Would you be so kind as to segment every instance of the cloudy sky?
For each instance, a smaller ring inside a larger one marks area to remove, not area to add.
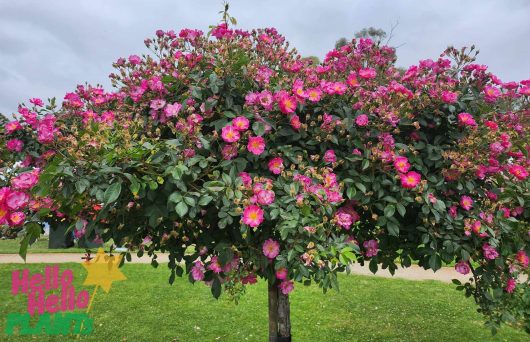
[[[199,28],[206,32],[208,26],[217,22],[222,4],[221,0],[46,0],[0,0],[0,112],[8,114],[16,110],[17,104],[31,97],[62,97],[77,84],[86,82],[108,86],[107,75],[112,71],[111,63],[121,56],[146,52],[142,39],[153,36],[155,29]],[[373,26],[387,30],[398,21],[391,45],[401,45],[398,50],[398,65],[406,67],[424,58],[436,58],[448,45],[461,46],[477,45],[481,51],[478,62],[489,66],[504,81],[530,78],[530,1],[526,0],[446,0],[442,1],[386,0],[268,0],[231,0],[231,14],[238,19],[239,27],[247,29],[258,27],[276,27],[304,55],[324,56],[338,38],[344,36],[349,38],[362,27]]]

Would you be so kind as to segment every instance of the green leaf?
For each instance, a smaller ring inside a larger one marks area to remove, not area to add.
[[[180,202],[176,205],[175,209],[176,213],[181,217],[183,217],[188,211],[188,207],[185,202]]]
[[[171,202],[176,203],[181,202],[183,198],[181,194],[177,191],[178,192],[174,192],[169,196],[168,201]]]
[[[192,97],[193,97],[200,100],[202,99],[202,90],[200,88],[196,87],[192,87],[191,89],[191,93]]]
[[[19,255],[22,257],[25,262],[26,260],[27,251],[29,244],[29,237],[27,234],[20,243]]]
[[[113,202],[117,200],[121,192],[122,186],[121,188],[121,183],[113,183],[105,190],[103,198],[105,204],[108,204]]]
[[[194,207],[196,204],[196,200],[192,197],[184,197],[184,202],[191,207]]]
[[[390,235],[393,236],[399,236],[399,229],[398,225],[394,223],[389,221],[388,223],[387,221],[387,229]]]
[[[366,189],[367,190],[365,185],[361,183],[355,183],[355,186],[364,193],[366,193]]]
[[[211,287],[211,292],[214,297],[214,298],[218,299],[221,294],[221,284],[219,279],[216,275],[213,279],[213,281]]]
[[[390,203],[397,203],[397,201],[394,197],[390,196],[386,196],[382,198],[384,199],[382,200],[384,200]]]
[[[392,217],[394,215],[396,208],[394,205],[390,204],[386,206],[384,210],[384,215],[387,217]]]
[[[19,255],[26,261],[26,258],[28,246],[36,241],[40,235],[41,231],[41,227],[38,223],[34,222],[30,222],[25,225],[25,227],[26,233],[23,239],[20,243]]]
[[[354,187],[350,186],[349,186],[346,191],[347,196],[349,199],[353,199],[356,194],[356,189]]]
[[[396,204],[396,206],[397,210],[402,217],[404,217],[406,213],[406,208],[400,203]]]
[[[140,184],[136,178],[137,177],[133,177],[131,180],[130,191],[131,191],[133,195],[137,195],[140,189]]]
[[[212,192],[217,192],[221,191],[225,188],[225,184],[223,182],[219,181],[211,181],[204,183],[204,188]]]
[[[375,274],[376,273],[378,269],[378,265],[376,259],[372,259],[371,261],[370,259],[369,267],[370,271]]]
[[[252,128],[254,132],[257,136],[262,136],[265,132],[265,127],[263,123],[257,121],[253,123]]]
[[[174,77],[170,75],[166,75],[162,77],[161,81],[166,84],[175,82],[177,79]]]
[[[429,259],[429,267],[435,272],[439,269],[441,268],[441,259],[439,255],[435,254],[433,254]]]
[[[205,206],[209,204],[213,199],[213,197],[209,195],[204,195],[206,196],[201,197],[198,203],[201,206]]]
[[[90,185],[90,182],[86,179],[81,179],[75,183],[75,187],[77,192],[80,194],[84,192]]]
[[[362,166],[362,170],[364,170],[368,168],[369,166],[369,161],[370,160],[366,159],[364,161],[363,159]]]

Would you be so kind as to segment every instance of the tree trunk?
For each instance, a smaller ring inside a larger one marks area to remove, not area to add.
[[[279,291],[278,284],[275,283],[271,285],[269,284],[268,292],[269,312],[269,342],[291,342],[290,307],[288,295],[284,295]]]

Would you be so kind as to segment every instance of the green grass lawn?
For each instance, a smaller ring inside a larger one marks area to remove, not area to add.
[[[48,239],[46,238],[39,239],[33,244],[28,247],[28,253],[84,253],[86,250],[83,248],[77,248],[75,247],[63,249],[48,249]],[[0,254],[18,254],[20,246],[20,239],[8,239],[4,240],[0,240]],[[108,250],[108,246],[112,243],[107,243],[105,248]],[[93,248],[91,250],[95,251],[97,249]]]
[[[432,281],[410,281],[361,276],[340,275],[341,292],[330,291],[325,296],[317,286],[305,287],[298,283],[291,297],[292,331],[294,341],[528,341],[528,334],[505,327],[494,338],[486,328],[471,299],[466,299],[450,285]],[[267,309],[266,284],[262,282],[249,287],[237,306],[224,295],[218,300],[213,299],[208,288],[202,284],[191,285],[187,280],[178,278],[172,286],[167,283],[168,273],[163,264],[156,270],[149,265],[126,264],[122,269],[128,280],[114,283],[109,294],[99,291],[90,315],[94,320],[94,330],[91,335],[79,338],[88,341],[267,341]],[[63,337],[9,337],[4,334],[6,315],[11,312],[25,312],[27,297],[11,296],[11,271],[24,267],[23,265],[5,264],[0,266],[0,341],[56,341],[75,340],[75,336]],[[94,287],[80,287],[87,272],[78,264],[61,264],[61,269],[73,268],[77,292],[84,288],[91,293]],[[31,272],[43,272],[44,264],[27,265]]]

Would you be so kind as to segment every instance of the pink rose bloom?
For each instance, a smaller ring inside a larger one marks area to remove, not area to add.
[[[487,259],[491,260],[496,259],[499,255],[499,254],[496,249],[487,243],[484,243],[482,247],[484,256]]]
[[[268,91],[264,91],[259,94],[259,103],[266,109],[270,109],[272,105],[273,99],[272,94]]]
[[[292,292],[294,288],[294,284],[293,281],[284,281],[279,284],[280,291],[281,289],[282,294],[287,295],[291,292]]]
[[[238,141],[240,138],[240,134],[238,130],[233,126],[229,125],[222,128],[221,136],[225,142],[232,143]]]
[[[256,227],[260,225],[263,221],[264,220],[263,216],[264,212],[263,211],[259,206],[255,205],[249,205],[244,209],[243,216],[243,223],[255,228]]]
[[[327,150],[324,155],[324,161],[327,163],[335,163],[337,159],[336,160],[336,156],[334,150]]]
[[[274,157],[276,158],[271,159],[268,164],[268,167],[271,172],[276,175],[280,174],[284,168],[283,162],[282,158],[278,157]]]
[[[184,149],[183,152],[183,156],[186,158],[193,158],[191,157],[195,156],[195,150],[191,149]]]
[[[264,242],[262,249],[265,256],[270,259],[273,259],[279,254],[280,250],[280,246],[278,242],[272,239],[269,239]]]
[[[298,130],[300,129],[301,125],[300,119],[298,115],[295,114],[291,116],[290,123],[293,129]]]
[[[13,191],[8,194],[6,198],[6,204],[9,209],[13,210],[17,210],[26,206],[29,202],[29,195],[23,192],[17,191]]]
[[[457,208],[454,204],[453,206],[451,206],[448,210],[449,215],[453,218],[455,218],[457,215]]]
[[[429,193],[428,196],[429,202],[433,204],[437,203],[437,199],[433,193]]]
[[[320,89],[316,88],[311,88],[313,89],[309,89],[307,92],[308,99],[312,102],[316,102],[320,101],[322,95],[322,91]]]
[[[250,92],[252,93],[248,93],[245,97],[245,103],[248,105],[254,105],[257,103],[258,99],[258,93],[256,93]]]
[[[172,117],[177,116],[180,111],[182,107],[183,106],[179,103],[175,103],[173,104],[169,104],[165,107],[164,112],[165,113],[167,117]]]
[[[114,122],[115,118],[115,116],[113,112],[111,111],[106,111],[101,114],[101,120],[104,124],[105,123],[110,126]]]
[[[400,174],[400,178],[402,187],[408,189],[412,189],[414,188],[419,184],[421,180],[421,176],[418,172],[411,171],[405,174]]]
[[[36,184],[37,184],[39,178],[38,173],[34,172],[26,172],[19,175],[11,180],[11,184],[15,189],[22,190],[26,190],[31,188]]]
[[[150,108],[154,110],[156,110],[160,109],[164,107],[166,103],[166,101],[162,99],[155,99],[150,102]]]
[[[494,142],[489,145],[490,152],[495,155],[497,155],[504,151],[505,148],[504,148],[500,142]]]
[[[442,94],[442,101],[446,103],[454,103],[456,102],[458,97],[457,93],[448,91],[443,91]]]
[[[246,187],[250,187],[252,184],[252,179],[248,173],[246,172],[241,172],[239,175],[242,181],[244,186]]]
[[[11,227],[18,226],[24,223],[25,217],[26,217],[24,213],[22,212],[12,212],[9,218],[9,222]]]
[[[516,258],[516,260],[525,268],[527,268],[529,264],[529,258],[525,251],[521,250],[517,253]]]
[[[373,240],[370,240],[363,242],[363,246],[366,250],[366,254],[365,252],[366,257],[370,257],[375,256],[378,254],[378,243],[377,241],[372,239]]]
[[[86,233],[86,229],[84,226],[81,230],[75,229],[74,231],[74,235],[76,239],[78,239],[82,238],[85,234]]]
[[[522,166],[515,164],[513,164],[508,167],[508,169],[509,173],[516,177],[519,180],[525,180],[528,176],[528,171]]]
[[[350,73],[346,81],[349,86],[354,87],[358,87],[359,85],[359,83],[357,79],[356,74],[352,72],[353,73]]]
[[[143,245],[147,245],[151,243],[152,241],[152,237],[150,236],[145,236],[147,237],[143,237],[145,238],[143,239],[141,244]]]
[[[230,160],[236,157],[238,154],[237,146],[234,144],[228,144],[230,145],[225,145],[221,151],[221,153],[224,159],[226,160]]]
[[[459,273],[465,275],[469,273],[470,272],[470,268],[468,262],[463,261],[459,261],[455,266],[455,270]]]
[[[0,204],[4,204],[7,197],[11,191],[12,190],[8,187],[4,187],[0,188]]]
[[[464,125],[473,127],[477,126],[477,124],[472,115],[468,113],[463,112],[458,114],[458,121],[460,125]]]
[[[473,204],[473,199],[472,201],[471,197],[467,196],[463,195],[465,196],[462,196],[460,201],[460,205],[464,210],[468,211],[472,208]]]
[[[257,278],[255,274],[251,273],[246,276],[242,278],[241,279],[242,284],[247,285],[247,284],[251,285],[257,283]]]
[[[209,266],[208,264],[208,269],[218,274],[219,273],[223,270],[222,269],[217,256],[213,256],[211,259]]]
[[[43,101],[39,98],[31,98],[29,101],[30,103],[36,105],[34,106],[42,107],[44,105]]]
[[[509,293],[511,293],[515,290],[516,286],[516,282],[515,279],[511,278],[509,280],[508,278],[507,284],[505,288],[505,291]]]
[[[11,134],[16,131],[22,129],[22,127],[19,121],[11,121],[5,125],[5,130],[6,134]]]
[[[523,86],[519,88],[519,94],[526,96],[530,96],[530,86]]]
[[[139,56],[135,55],[130,55],[128,59],[131,64],[136,65],[141,63],[141,58]]]
[[[501,95],[501,91],[497,88],[490,86],[486,86],[484,89],[484,95],[485,101],[491,103],[495,102],[500,95]]]
[[[43,144],[48,144],[53,142],[54,138],[54,134],[55,130],[52,124],[40,124],[37,130],[38,136],[38,141]]]
[[[316,232],[316,228],[312,226],[305,226],[304,229],[306,231],[310,234],[314,234]]]
[[[340,202],[344,199],[339,191],[333,191],[326,189],[325,190],[327,198],[330,203],[335,203]]]
[[[262,190],[257,193],[257,200],[258,204],[263,205],[269,205],[273,203],[275,198],[275,193],[271,190]]]
[[[398,172],[405,173],[406,173],[409,171],[410,167],[410,163],[409,163],[407,158],[405,157],[399,156],[394,158],[394,166]]]
[[[0,205],[0,225],[4,225],[8,223],[9,214],[9,210],[8,209],[5,205],[1,204]]]
[[[248,151],[254,154],[255,155],[260,155],[265,149],[265,141],[263,137],[259,136],[255,137],[249,137],[248,143],[247,146]]]
[[[337,226],[338,225],[348,230],[353,223],[353,220],[351,215],[347,213],[343,212],[338,212],[337,214],[336,212],[335,218],[337,222]]]
[[[6,146],[9,151],[16,152],[21,152],[23,148],[24,144],[21,140],[17,139],[12,139],[7,141]]]
[[[288,272],[287,268],[283,267],[280,267],[277,271],[276,269],[276,274],[275,274],[277,279],[282,280],[283,280],[287,279],[288,273]]]
[[[367,125],[369,122],[368,116],[365,114],[361,114],[355,120],[357,125],[362,127]]]
[[[285,114],[289,114],[293,113],[296,109],[297,105],[297,101],[295,97],[284,95],[285,96],[281,96],[278,102],[279,108],[281,112]]]
[[[376,77],[376,70],[372,68],[363,68],[359,70],[359,77],[365,79],[372,79]]]
[[[232,125],[236,130],[241,131],[246,131],[249,127],[249,121],[246,117],[240,116],[235,118],[232,121]]]

